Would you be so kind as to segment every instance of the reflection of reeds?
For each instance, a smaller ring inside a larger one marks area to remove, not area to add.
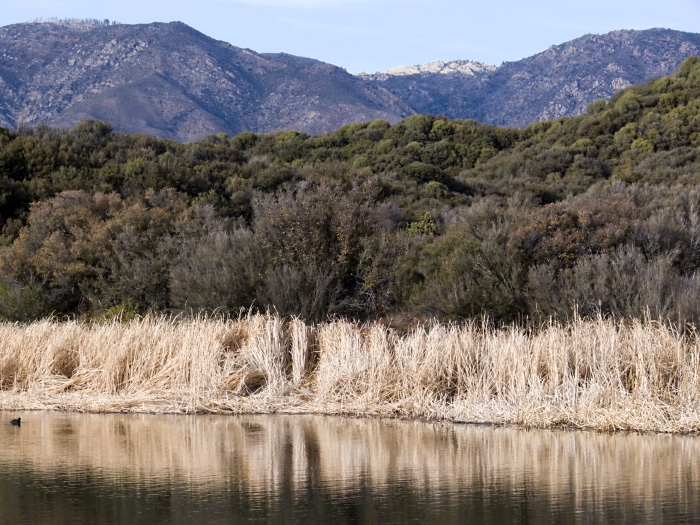
[[[525,489],[537,491],[538,499],[575,502],[589,509],[591,502],[601,504],[612,496],[656,512],[655,503],[671,497],[676,502],[693,503],[700,476],[700,441],[693,437],[534,430],[528,431],[485,426],[428,424],[424,422],[311,416],[175,416],[38,413],[25,415],[22,440],[4,439],[3,462],[50,476],[54,472],[79,475],[87,470],[108,478],[169,484],[185,483],[195,491],[231,487],[249,493],[275,495],[286,487],[301,496],[311,487],[328,487],[335,493],[347,495],[365,483],[379,491],[400,480],[417,492],[450,493],[456,498],[471,491],[487,493],[498,489],[512,495]]]
[[[387,415],[459,421],[476,421],[540,426],[567,425],[600,429],[631,429],[678,432],[700,430],[700,354],[697,334],[681,334],[658,323],[579,320],[531,333],[518,328],[494,329],[473,324],[420,326],[403,336],[379,324],[360,325],[342,320],[312,327],[297,320],[286,321],[274,316],[253,315],[239,320],[145,318],[126,324],[85,324],[77,322],[43,321],[27,325],[0,324],[0,408],[58,408],[91,411],[240,412],[279,411]]]

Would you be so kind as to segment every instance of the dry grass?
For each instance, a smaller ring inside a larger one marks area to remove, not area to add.
[[[254,315],[239,320],[146,318],[128,323],[92,324],[73,322],[43,321],[27,325],[0,324],[0,409],[65,409],[85,411],[198,412],[301,412],[391,416],[546,427],[562,425],[595,429],[688,432],[700,430],[700,355],[698,334],[681,334],[668,327],[650,322],[576,321],[530,333],[515,327],[496,330],[475,324],[420,326],[403,336],[379,324],[362,325],[341,321],[314,326],[269,315]]]

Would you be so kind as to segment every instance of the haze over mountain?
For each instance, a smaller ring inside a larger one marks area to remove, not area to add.
[[[414,113],[439,114],[454,118],[472,118],[491,124],[522,127],[534,121],[582,113],[591,101],[609,97],[621,88],[674,72],[687,56],[700,54],[700,35],[662,29],[642,31],[618,31],[602,35],[587,35],[525,59],[496,67],[465,60],[393,68],[385,73],[355,76],[338,67],[309,58],[280,54],[262,54],[215,40],[179,22],[132,25],[68,22],[17,24],[0,28],[0,125],[12,128],[42,123],[58,127],[69,127],[88,117],[109,121],[117,129],[191,142],[209,133],[267,132],[294,129],[313,134],[329,132],[344,124],[383,118],[393,123]]]

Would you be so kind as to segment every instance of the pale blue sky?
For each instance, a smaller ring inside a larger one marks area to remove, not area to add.
[[[352,73],[382,71],[395,66],[419,64],[435,60],[469,59],[495,65],[524,58],[587,33],[603,33],[617,29],[644,29],[662,27],[691,32],[700,32],[700,0],[622,0],[591,0],[576,2],[561,0],[507,0],[503,1],[435,0],[120,0],[98,3],[93,0],[23,0],[9,2],[0,11],[0,26],[43,17],[111,19],[124,23],[140,23],[181,21],[214,38],[260,52],[283,52],[319,59],[345,68]]]

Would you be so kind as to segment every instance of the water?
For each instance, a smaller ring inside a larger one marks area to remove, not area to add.
[[[27,524],[105,524],[330,523],[337,525],[348,523],[697,523],[700,518],[700,437],[690,436],[616,434],[564,431],[539,431],[419,422],[310,416],[212,416],[104,415],[42,412],[0,413],[0,523]],[[5,422],[21,415],[21,428]]]

